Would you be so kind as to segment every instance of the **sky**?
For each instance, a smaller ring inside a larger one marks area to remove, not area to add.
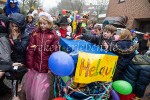
[[[42,4],[45,11],[48,11],[50,8],[56,7],[57,5],[61,0],[39,0]],[[97,1],[109,1],[109,0],[85,0],[87,4],[87,3],[89,4],[92,3],[92,4],[96,4]],[[21,0],[18,0],[18,1],[21,1]],[[37,1],[38,1],[38,0]]]
[[[57,6],[58,2],[62,1],[60,0],[40,0],[43,2],[43,6],[44,10],[47,10],[56,6]]]
[[[41,0],[43,3],[44,10],[47,10],[53,7],[57,6],[58,2],[62,1],[60,0]],[[109,0],[85,0],[87,2],[85,3],[91,4],[89,3],[96,4],[97,4],[97,1],[100,2],[104,2],[102,3],[109,2]]]

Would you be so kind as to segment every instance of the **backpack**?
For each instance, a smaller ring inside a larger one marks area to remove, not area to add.
[[[133,64],[138,65],[150,65],[150,58],[148,56],[144,55],[136,55],[132,60]]]

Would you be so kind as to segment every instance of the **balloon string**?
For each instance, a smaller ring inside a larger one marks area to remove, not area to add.
[[[57,85],[56,80],[56,76],[54,79],[54,96],[55,98],[57,94],[56,91],[56,83]]]
[[[109,89],[111,87],[112,83],[106,87],[104,87],[105,89],[104,94],[103,92],[104,95],[102,95],[96,100],[102,100],[102,96],[103,97]]]
[[[69,86],[68,87],[68,88],[74,91],[82,94],[87,96],[88,95],[84,93],[78,89],[76,90],[72,88]],[[77,90],[78,90],[78,91],[77,92]]]

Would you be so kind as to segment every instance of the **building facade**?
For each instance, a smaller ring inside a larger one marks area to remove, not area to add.
[[[106,16],[109,17],[114,16],[114,17],[118,16],[122,16],[123,15],[128,17],[127,27],[129,27],[137,30],[143,32],[150,32],[150,0],[110,0],[109,3]]]

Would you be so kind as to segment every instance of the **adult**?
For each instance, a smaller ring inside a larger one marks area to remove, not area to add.
[[[7,0],[7,2],[4,8],[3,9],[6,16],[8,16],[13,13],[20,13],[20,10],[18,6],[19,5],[17,0]]]
[[[149,41],[150,37],[150,33],[146,32],[148,33],[144,34],[143,39],[139,40],[138,44],[139,42],[139,50],[138,48],[139,53],[143,55],[144,54],[148,51],[150,44],[150,39]]]

